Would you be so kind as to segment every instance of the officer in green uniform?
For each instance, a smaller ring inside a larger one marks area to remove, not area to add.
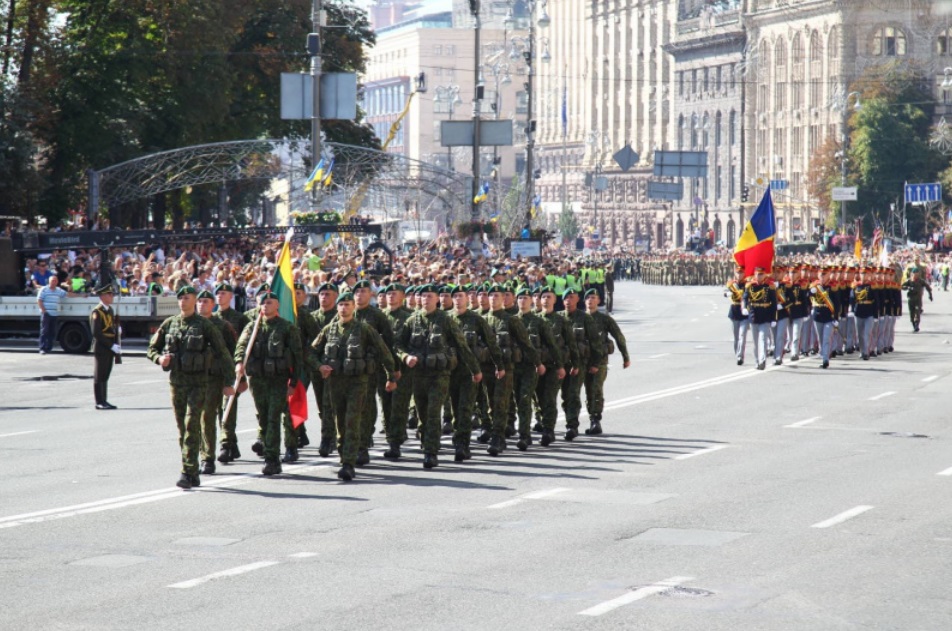
[[[93,381],[96,410],[112,410],[117,408],[107,400],[108,382],[114,364],[121,353],[119,329],[119,317],[111,307],[114,296],[114,290],[111,284],[96,289],[95,294],[100,297],[100,302],[91,312],[89,318],[90,329],[93,339],[94,369]]]
[[[397,389],[390,393],[390,412],[389,423],[385,425],[386,437],[389,448],[384,454],[385,458],[396,460],[401,456],[400,446],[407,440],[407,428],[409,419],[410,403],[413,393],[413,385],[414,371],[403,371]],[[398,283],[393,283],[386,288],[386,297],[388,308],[385,312],[391,322],[396,338],[400,334],[407,321],[414,312],[405,305],[406,288]]]
[[[579,416],[581,409],[581,389],[586,374],[596,374],[605,354],[602,341],[598,336],[594,320],[589,314],[578,308],[579,296],[575,290],[569,289],[562,295],[565,308],[564,317],[570,322],[579,352],[578,374],[569,374],[564,380],[562,386],[562,404],[566,419],[565,441],[571,441],[578,436]]]
[[[526,286],[516,293],[519,312],[517,317],[521,319],[527,331],[530,343],[537,352],[536,364],[529,361],[528,353],[523,356],[523,361],[515,364],[514,385],[515,405],[518,416],[519,428],[519,440],[517,446],[519,450],[526,451],[532,442],[531,434],[532,422],[532,403],[537,387],[538,379],[544,377],[548,369],[542,357],[544,350],[555,349],[555,342],[549,326],[541,316],[533,311],[531,291]],[[561,355],[553,362],[561,369]]]
[[[436,287],[428,285],[420,289],[421,309],[408,318],[396,342],[397,355],[401,362],[416,373],[414,377],[414,398],[416,403],[423,435],[424,468],[431,469],[438,465],[437,455],[440,445],[440,417],[443,404],[449,390],[450,374],[459,362],[471,373],[474,384],[483,380],[479,365],[454,319],[437,305],[439,300]]]
[[[201,430],[202,437],[200,455],[201,462],[200,473],[205,474],[215,474],[215,448],[217,444],[217,430],[222,409],[222,392],[225,386],[232,385],[225,382],[226,371],[224,365],[214,361],[208,369],[206,400],[202,411]],[[219,315],[214,313],[215,297],[210,291],[204,290],[197,295],[197,310],[200,316],[209,320],[217,328],[223,339],[229,355],[233,357],[238,334],[231,325]]]
[[[371,325],[355,318],[356,307],[354,293],[344,292],[337,299],[337,317],[324,327],[312,345],[313,351],[319,359],[321,373],[325,381],[340,442],[338,446],[342,465],[337,475],[341,480],[348,481],[353,480],[361,444],[361,431],[363,423],[363,409],[368,397],[355,394],[371,392],[368,385],[376,376],[378,369],[374,364],[379,359],[386,376],[385,389],[391,392],[397,387],[392,357],[382,338]]]
[[[247,380],[243,378],[238,387],[227,418],[221,418],[220,450],[217,460],[222,463],[230,462],[240,457],[236,434],[237,412],[237,399],[247,388]],[[231,306],[234,296],[234,289],[229,283],[221,283],[215,287],[215,296],[218,306],[217,315],[232,326],[237,335],[241,334],[250,321],[248,317]],[[230,348],[233,357],[234,344]]]
[[[563,382],[569,372],[578,375],[579,355],[572,327],[568,319],[555,310],[557,300],[554,292],[549,286],[541,290],[542,317],[549,326],[553,339],[553,346],[549,349],[543,349],[542,359],[546,366],[546,372],[538,381],[536,394],[539,401],[542,431],[541,446],[549,446],[555,439],[555,426],[558,413],[557,400]]]
[[[200,485],[198,464],[200,447],[202,411],[206,400],[209,367],[214,363],[222,363],[226,386],[221,391],[226,396],[232,396],[234,391],[231,385],[235,377],[233,360],[218,329],[210,322],[196,313],[196,289],[190,286],[184,286],[177,291],[180,313],[165,320],[150,340],[147,357],[170,373],[170,385],[172,404],[179,432],[179,440],[182,456],[182,472],[176,486],[185,489]]]
[[[299,330],[293,324],[279,317],[279,297],[271,291],[259,295],[259,303],[262,315],[255,338],[250,340],[254,327],[248,327],[242,332],[235,351],[236,369],[239,374],[247,374],[263,435],[265,465],[261,472],[267,476],[282,473],[280,460],[281,421],[288,408],[288,398],[297,385],[297,374],[303,363],[302,348]]]
[[[321,439],[318,450],[320,457],[328,457],[335,449],[338,441],[336,423],[326,382],[320,370],[312,370],[311,375],[311,382],[320,417],[321,429]],[[312,313],[318,333],[326,327],[337,315],[337,309],[336,305],[339,293],[337,286],[332,283],[324,283],[318,287],[319,309]]]
[[[588,314],[593,318],[598,336],[605,351],[596,373],[586,372],[584,381],[586,400],[586,406],[590,419],[591,424],[590,428],[585,430],[586,435],[600,435],[602,431],[601,423],[604,406],[604,384],[608,370],[608,356],[614,352],[616,343],[622,355],[623,361],[623,369],[627,369],[631,364],[625,337],[614,319],[609,315],[598,310],[600,299],[595,288],[585,292],[585,303]],[[609,337],[614,338],[614,343]]]
[[[383,358],[373,358],[378,370],[376,376],[370,379],[368,384],[367,399],[363,412],[363,425],[360,432],[361,446],[357,459],[357,465],[362,466],[370,463],[369,448],[373,446],[373,437],[377,416],[377,403],[376,394],[384,395],[387,380],[382,368],[384,364]],[[373,290],[369,281],[361,280],[354,285],[354,293],[356,308],[355,318],[371,325],[382,337],[387,349],[392,349],[394,345],[393,330],[389,320],[380,308],[371,305]],[[389,420],[390,410],[384,407],[383,411],[385,428]],[[376,352],[376,348],[368,348],[368,352],[372,354]],[[395,375],[397,382],[401,376],[399,369]]]
[[[922,309],[922,298],[924,290],[928,292],[930,303],[933,299],[932,290],[930,284],[921,277],[921,273],[918,267],[910,268],[910,276],[901,286],[907,293],[907,302],[909,310],[910,319],[913,326],[913,332],[919,332]]]
[[[454,304],[453,318],[459,327],[467,344],[481,366],[481,372],[486,375],[494,374],[497,379],[504,377],[504,363],[493,330],[484,318],[469,308],[469,296],[464,287],[456,287],[453,291],[452,297]],[[455,421],[454,435],[455,461],[460,462],[471,458],[470,445],[472,429],[473,409],[479,385],[473,381],[469,372],[463,364],[459,364],[450,375],[449,394]]]

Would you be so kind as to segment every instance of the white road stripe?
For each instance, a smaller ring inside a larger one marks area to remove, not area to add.
[[[605,602],[585,610],[581,611],[578,615],[592,616],[599,616],[618,608],[653,595],[662,593],[693,579],[693,577],[680,576],[676,576],[645,587],[643,587],[629,592],[617,598]]]
[[[896,394],[896,392],[894,391],[889,391],[875,396],[868,399],[871,401],[877,401],[888,397]]]
[[[846,511],[824,521],[819,522],[810,526],[813,528],[827,528],[844,522],[874,508],[873,506],[864,505],[860,505]]]
[[[785,428],[799,428],[815,422],[823,418],[818,416],[791,424],[783,426]]]
[[[512,499],[486,507],[489,509],[499,509],[517,505],[527,500],[541,499],[567,491],[569,489],[561,487],[528,493]]]
[[[690,453],[678,455],[673,458],[675,460],[682,460],[687,459],[706,454],[718,451],[729,447],[729,445],[717,445],[710,447]]]
[[[657,354],[649,357],[649,359],[658,359],[670,355],[670,353],[660,353],[662,354]]]
[[[239,430],[234,433],[238,434],[249,433],[258,431],[258,429],[246,429],[244,430]]]
[[[289,558],[310,558],[318,556],[318,553],[310,552],[302,552],[289,555]]]
[[[279,564],[277,561],[262,561],[210,574],[202,577],[169,585],[168,588],[187,589],[221,578],[235,576]]]
[[[31,430],[29,431],[24,431],[5,434],[0,434],[0,438],[12,437],[30,434],[37,433],[38,430]]]
[[[937,473],[937,475],[944,476],[952,476],[952,468],[950,468]]]
[[[927,383],[935,380],[939,378],[939,375],[933,375],[923,379],[922,381]]]

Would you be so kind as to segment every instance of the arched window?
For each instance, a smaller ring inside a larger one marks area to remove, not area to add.
[[[905,33],[899,28],[891,26],[879,27],[874,33],[871,44],[871,55],[876,56],[905,56],[907,53],[907,42]]]
[[[803,93],[805,88],[804,81],[804,55],[802,39],[800,33],[796,33],[792,42],[791,47],[791,107],[795,109],[799,109],[803,107]]]
[[[693,113],[691,117],[691,150],[697,149],[699,140],[698,132],[699,120],[697,113]]]
[[[758,88],[758,105],[759,111],[764,112],[769,111],[769,88],[771,81],[771,72],[772,70],[770,48],[767,41],[763,40],[760,45],[759,60],[759,78],[760,82]]]
[[[810,75],[811,93],[809,98],[811,107],[819,108],[823,100],[823,69],[822,65],[823,57],[823,45],[819,33],[815,30],[811,33],[809,54],[810,64]]]
[[[947,28],[940,31],[936,41],[936,53],[941,56],[948,56],[952,55],[952,28]]]
[[[735,246],[736,230],[736,225],[733,218],[730,218],[727,224],[727,242],[726,244],[728,248],[732,248]]]
[[[710,119],[709,115],[706,111],[703,115],[701,126],[702,130],[702,149],[707,149],[709,145],[709,141]]]
[[[722,238],[722,224],[720,218],[716,215],[713,225],[715,236],[715,242],[720,242]]]
[[[735,110],[731,110],[729,117],[729,144],[732,146],[736,145],[738,137],[737,130],[737,114]]]
[[[774,111],[781,111],[786,109],[786,88],[787,74],[786,70],[787,60],[787,54],[785,41],[781,36],[774,45],[774,67],[776,75],[776,79],[774,83]]]

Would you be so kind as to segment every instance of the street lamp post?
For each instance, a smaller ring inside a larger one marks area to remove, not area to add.
[[[860,111],[861,105],[860,99],[862,95],[858,92],[854,91],[847,94],[843,102],[842,137],[843,139],[841,149],[841,186],[845,187],[847,174],[847,150],[849,142],[848,122],[849,114],[849,103],[851,98],[855,97],[854,111]],[[841,228],[845,234],[846,216],[846,200],[841,200],[841,215],[840,220]]]

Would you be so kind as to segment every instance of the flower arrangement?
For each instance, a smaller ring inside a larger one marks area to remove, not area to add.
[[[470,222],[464,222],[457,225],[457,233],[459,237],[465,239],[477,234],[485,234],[491,237],[495,236],[498,230],[495,222],[489,221],[472,221]]]
[[[342,218],[340,213],[331,211],[318,212],[314,211],[293,211],[290,215],[293,220],[295,225],[337,225],[341,223]]]

